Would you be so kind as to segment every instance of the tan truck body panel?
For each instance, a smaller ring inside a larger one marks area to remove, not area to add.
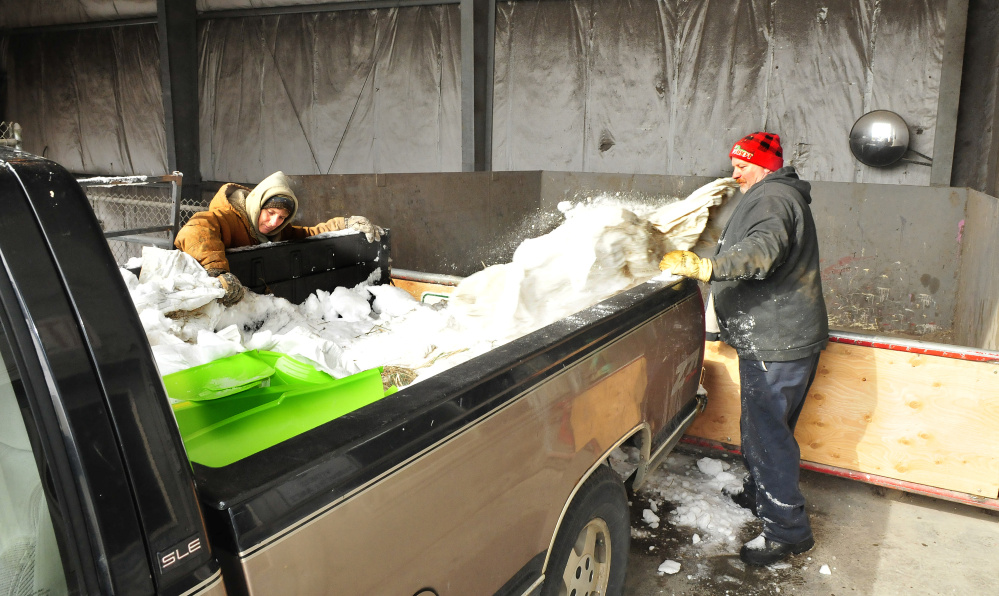
[[[533,556],[549,549],[574,491],[614,448],[643,429],[653,435],[675,417],[696,390],[700,372],[702,330],[694,328],[702,303],[695,297],[686,300],[527,391],[501,409],[467,427],[253,552],[243,553],[239,562],[252,594],[412,594],[432,588],[439,596],[493,594]]]

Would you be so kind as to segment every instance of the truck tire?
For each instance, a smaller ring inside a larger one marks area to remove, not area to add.
[[[601,595],[616,596],[621,593],[625,577],[630,541],[630,518],[626,491],[620,479],[608,466],[600,465],[582,486],[570,505],[555,540],[546,573],[546,578],[541,592],[541,596],[594,596]]]

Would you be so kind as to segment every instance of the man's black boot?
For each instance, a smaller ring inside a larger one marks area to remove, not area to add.
[[[723,494],[731,498],[733,502],[743,508],[750,510],[758,518],[756,496],[756,487],[754,483],[748,479],[743,483],[743,490],[740,492],[736,492],[725,489],[722,490]]]
[[[750,496],[745,490],[738,493],[726,493],[732,500],[736,504],[743,508],[750,510],[754,516],[758,516],[757,511],[757,506],[755,496]]]
[[[751,541],[746,543],[740,550],[740,559],[749,566],[767,566],[783,560],[792,555],[804,553],[814,547],[814,538],[810,536],[805,540],[791,544],[774,541],[767,539],[761,534]]]

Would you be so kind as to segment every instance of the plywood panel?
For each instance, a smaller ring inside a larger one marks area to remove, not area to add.
[[[420,301],[433,302],[430,297],[449,296],[454,290],[456,286],[450,286],[439,284],[392,278],[392,284],[410,293],[414,298]]]
[[[808,397],[796,433],[804,460],[990,498],[999,497],[999,364],[967,361],[844,344],[831,344],[823,354],[816,380]],[[708,342],[705,359],[706,374],[704,384],[708,392],[708,407],[687,433],[693,436],[739,445],[739,419],[738,360],[733,350],[724,344]]]
[[[686,434],[733,445],[741,445],[739,419],[741,410],[740,397],[738,359],[734,350],[722,342],[705,342],[705,353],[703,366],[705,370],[703,385],[707,391],[708,398],[706,408],[688,429]]]

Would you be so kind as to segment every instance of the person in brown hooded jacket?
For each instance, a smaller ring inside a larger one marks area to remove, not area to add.
[[[244,296],[245,290],[241,283],[230,271],[225,249],[256,245],[267,242],[300,239],[330,231],[353,229],[365,234],[368,242],[379,241],[383,230],[362,216],[336,217],[311,227],[292,226],[290,222],[298,211],[298,201],[284,172],[275,172],[252,189],[235,183],[228,183],[222,186],[210,202],[208,210],[196,213],[179,231],[174,243],[177,248],[193,256],[213,277],[217,277],[226,293],[220,300],[226,307],[238,303]]]

